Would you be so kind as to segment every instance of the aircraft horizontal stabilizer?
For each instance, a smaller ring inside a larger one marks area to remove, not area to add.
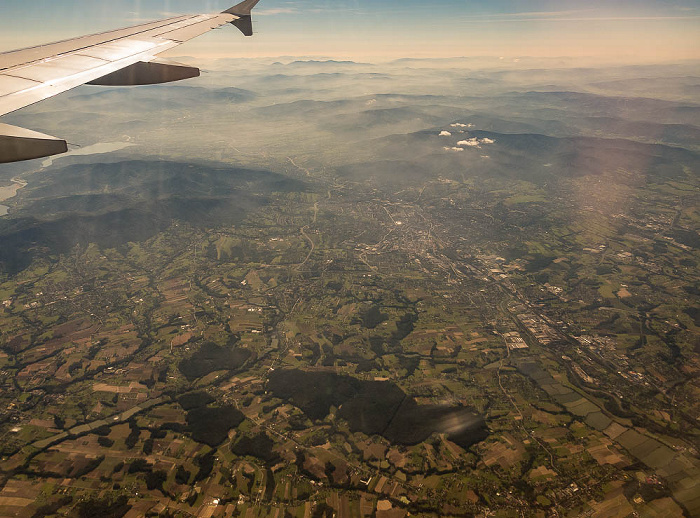
[[[7,163],[46,157],[63,153],[68,152],[67,142],[61,139],[29,130],[5,124],[0,124],[0,163]]]

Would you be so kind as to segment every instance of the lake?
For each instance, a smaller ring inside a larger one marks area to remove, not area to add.
[[[126,142],[111,142],[109,143],[99,143],[80,148],[75,149],[63,154],[46,158],[42,163],[42,168],[46,168],[52,165],[56,161],[71,156],[85,156],[110,153],[134,146],[134,144]]]
[[[25,184],[17,181],[13,181],[12,185],[0,187],[0,202],[4,201],[11,198],[15,196],[17,192],[20,188],[24,187]],[[7,215],[10,207],[4,205],[0,205],[0,217]]]

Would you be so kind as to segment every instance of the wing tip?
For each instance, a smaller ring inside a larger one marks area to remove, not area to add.
[[[246,36],[252,36],[253,34],[252,18],[251,13],[253,8],[258,4],[259,0],[244,0],[244,1],[228,9],[223,13],[235,15],[238,18],[230,22],[235,26]]]
[[[250,16],[253,8],[257,5],[260,0],[244,0],[238,4],[224,11],[224,13],[231,14],[238,16]]]

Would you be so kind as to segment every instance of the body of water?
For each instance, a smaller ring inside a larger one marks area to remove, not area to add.
[[[56,161],[71,156],[84,156],[100,154],[104,154],[124,149],[133,146],[134,144],[126,142],[114,142],[110,143],[100,143],[72,150],[66,153],[46,158],[42,163],[42,168],[46,168],[52,165]]]
[[[0,187],[0,202],[4,201],[11,198],[15,196],[18,190],[26,185],[24,182],[18,181],[13,180],[12,184],[8,186]],[[0,217],[7,215],[10,207],[4,205],[0,205]]]

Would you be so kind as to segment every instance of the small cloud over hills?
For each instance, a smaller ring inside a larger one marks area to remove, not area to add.
[[[481,150],[481,145],[487,145],[494,144],[495,140],[489,138],[485,138],[479,139],[475,137],[466,140],[462,140],[457,143],[457,146],[466,147],[473,147]]]

